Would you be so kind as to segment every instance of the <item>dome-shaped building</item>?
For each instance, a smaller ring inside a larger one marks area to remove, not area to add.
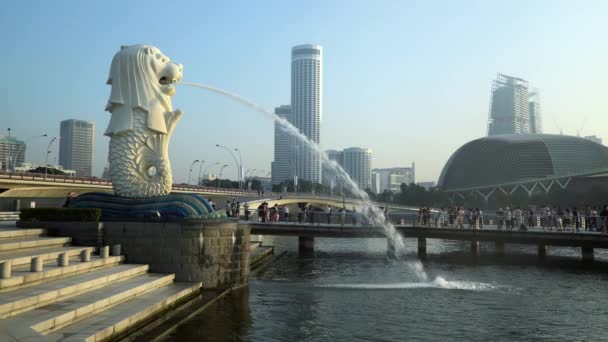
[[[608,174],[608,148],[602,145],[583,138],[571,136],[544,134],[511,134],[490,136],[474,140],[460,147],[449,159],[443,169],[437,185],[444,191],[454,192],[532,184],[540,184],[544,187],[554,181],[571,181],[569,178]]]

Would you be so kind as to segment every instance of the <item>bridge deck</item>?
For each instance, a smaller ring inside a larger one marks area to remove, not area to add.
[[[400,234],[407,238],[416,238],[476,241],[491,241],[505,243],[558,246],[586,247],[593,248],[608,248],[608,234],[593,232],[579,232],[573,233],[568,231],[564,232],[535,230],[522,231],[491,228],[474,229],[442,228],[398,225],[394,226]],[[251,234],[285,236],[341,238],[372,238],[385,237],[384,230],[380,227],[330,224],[304,224],[280,222],[269,223],[242,221],[251,225]]]

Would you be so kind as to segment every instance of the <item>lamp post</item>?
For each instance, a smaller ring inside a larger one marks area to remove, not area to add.
[[[19,154],[21,150],[27,143],[29,141],[36,138],[47,137],[48,135],[46,134],[41,135],[33,136],[25,140],[24,143],[19,146],[19,148],[16,153],[14,158],[13,169],[15,168],[16,161],[18,158]]]
[[[243,165],[242,156],[240,150],[237,148],[233,149],[237,152],[238,152],[239,158],[239,162],[240,164],[239,169],[238,171],[240,176],[239,189],[241,190],[244,185],[243,169]]]
[[[55,141],[61,138],[59,137],[53,137],[50,141],[47,147],[46,152],[44,170],[44,180],[46,180],[46,177],[48,169],[48,159],[49,155],[51,152],[50,148],[54,141]]]
[[[218,178],[218,190],[220,187],[220,185],[222,173],[223,171],[228,165],[226,165],[226,164],[222,166],[219,171]]]
[[[12,148],[11,133],[11,128],[7,128],[8,132],[8,142],[9,150],[7,156],[6,170],[9,171],[10,171],[10,165]]]
[[[191,164],[189,171],[188,179],[187,184],[190,185],[191,173],[193,168],[196,163],[201,162],[198,160],[194,160]]]
[[[205,160],[201,160],[200,164],[199,165],[199,171],[197,181],[197,186],[199,186],[201,182],[201,175],[202,167],[205,162]]]
[[[236,158],[236,157],[231,149],[225,146],[218,144],[216,144],[216,147],[222,148],[229,152],[233,158],[235,163],[235,165],[237,168],[237,174],[239,185],[240,188],[240,181],[241,181],[240,177],[240,173],[238,169],[239,168],[239,164]]]

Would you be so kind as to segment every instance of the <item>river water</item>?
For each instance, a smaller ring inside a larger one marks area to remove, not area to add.
[[[398,260],[386,259],[386,239],[316,239],[317,256],[307,259],[297,257],[297,239],[264,237],[264,244],[275,246],[276,259],[251,277],[248,289],[240,290],[219,300],[202,313],[182,325],[168,336],[166,340],[195,341],[447,341],[455,340],[472,341],[608,341],[608,256],[596,249],[596,263],[584,266],[580,261],[580,250],[573,248],[553,248],[548,251],[549,257],[544,261],[537,260],[535,247],[506,245],[506,256],[495,256],[492,244],[481,246],[481,257],[475,258],[468,253],[468,243],[428,240],[428,257],[419,264],[416,254],[416,240],[406,240],[406,250],[411,251]]]

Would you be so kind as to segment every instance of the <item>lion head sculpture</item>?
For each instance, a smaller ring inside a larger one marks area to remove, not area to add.
[[[122,46],[113,59],[107,84],[112,85],[111,94],[106,109],[112,116],[105,135],[110,136],[130,131],[133,126],[133,109],[140,108],[147,112],[147,126],[150,130],[163,134],[167,134],[167,129],[164,114],[172,111],[171,97],[175,92],[174,84],[182,79],[182,65],[173,62],[157,48],[149,45],[132,45],[130,46]]]

